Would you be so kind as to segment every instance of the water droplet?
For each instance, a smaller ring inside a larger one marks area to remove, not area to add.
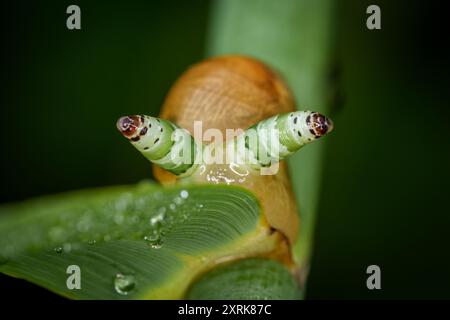
[[[175,197],[174,200],[175,205],[179,205],[183,204],[183,199],[179,197]]]
[[[172,202],[169,206],[169,208],[173,211],[175,211],[176,207],[177,206],[173,203]]]
[[[160,226],[164,220],[165,216],[166,209],[167,208],[163,207],[158,210],[158,214],[150,218],[150,224],[153,226]]]
[[[134,276],[130,275],[126,275],[121,273],[117,273],[114,279],[114,287],[116,292],[122,295],[128,295],[135,287],[135,280]]]
[[[93,240],[89,240],[88,243],[90,245],[95,245],[96,244],[96,240],[95,239]]]
[[[63,252],[63,248],[61,247],[58,247],[54,248],[54,251],[59,254],[61,254]]]
[[[153,249],[160,249],[163,243],[162,238],[160,233],[156,233],[150,236],[145,236],[144,239]]]
[[[180,193],[181,198],[186,199],[188,198],[189,194],[187,190],[182,190]]]

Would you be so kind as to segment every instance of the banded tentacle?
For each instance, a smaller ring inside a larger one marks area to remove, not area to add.
[[[331,120],[317,112],[307,111],[297,111],[274,116],[260,122],[246,130],[244,134],[236,138],[228,148],[234,148],[237,158],[240,163],[246,163],[256,169],[269,166],[274,163],[284,159],[291,155],[307,144],[321,137],[333,129],[333,124]]]
[[[188,131],[178,127],[170,121],[144,115],[134,115],[120,118],[117,122],[117,128],[131,143],[137,149],[149,160],[166,170],[178,176],[189,175],[196,167],[195,160],[201,151],[201,147],[197,145],[195,141]]]
[[[260,122],[249,128],[243,133],[226,145],[226,158],[228,162],[235,162],[239,164],[247,165],[257,170],[271,165],[290,156],[305,145],[316,140],[329,132],[333,129],[333,124],[330,119],[316,112],[308,111],[297,111],[274,116]],[[147,159],[166,170],[171,172],[178,176],[187,177],[195,172],[199,164],[204,162],[203,147],[197,143],[187,130],[178,127],[169,121],[148,116],[135,115],[120,118],[117,123],[118,129]],[[208,145],[204,151],[208,150],[206,158],[215,145]]]

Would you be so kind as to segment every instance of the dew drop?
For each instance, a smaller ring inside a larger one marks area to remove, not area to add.
[[[158,249],[162,247],[162,243],[163,243],[161,235],[158,233],[157,233],[150,236],[145,236],[144,239],[149,246],[154,249]]]
[[[183,199],[187,199],[189,195],[188,191],[186,190],[182,190],[180,193],[181,198]]]
[[[166,209],[164,208],[166,207],[163,207],[158,210],[158,214],[150,218],[150,224],[153,226],[159,226],[164,222]]]
[[[179,197],[175,197],[174,200],[175,205],[179,205],[183,204],[183,199]]]
[[[63,252],[63,248],[61,247],[58,247],[54,248],[54,251],[59,254],[61,254]]]
[[[122,295],[128,295],[135,287],[135,280],[134,276],[120,273],[117,273],[114,279],[114,287],[116,292]]]
[[[154,249],[159,249],[163,246],[160,244],[155,244],[150,246]]]
[[[89,240],[88,243],[90,245],[95,245],[96,244],[96,240],[95,239],[93,240]]]

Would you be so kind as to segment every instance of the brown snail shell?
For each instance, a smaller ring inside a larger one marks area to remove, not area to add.
[[[245,129],[264,119],[268,118],[276,114],[295,111],[294,99],[289,89],[280,76],[263,63],[253,58],[242,56],[223,56],[205,60],[192,66],[178,79],[169,92],[161,109],[160,117],[171,121],[193,134],[194,121],[202,121],[203,131],[212,128],[220,129],[225,137],[225,129]],[[282,161],[277,175],[259,176],[251,183],[242,185],[255,193],[260,201],[269,225],[286,236],[291,244],[295,241],[298,231],[298,216],[296,204],[288,174],[286,162]],[[155,178],[165,184],[170,183],[176,180],[174,175],[154,165],[153,170]]]

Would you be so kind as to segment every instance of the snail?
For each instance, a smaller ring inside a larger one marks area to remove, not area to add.
[[[260,61],[249,57],[239,56],[224,56],[205,60],[189,68],[178,80],[171,89],[161,110],[160,116],[134,115],[120,118],[117,123],[118,130],[152,163],[155,177],[163,184],[178,183],[214,183],[237,184],[254,192],[260,201],[266,220],[270,227],[282,233],[290,245],[295,242],[299,226],[297,208],[284,159],[297,151],[305,145],[318,139],[333,130],[333,124],[330,119],[316,112],[308,111],[296,111],[293,97],[288,87],[278,74]],[[196,137],[196,125],[201,125],[203,130],[215,129],[214,140],[209,142],[204,136]]]

